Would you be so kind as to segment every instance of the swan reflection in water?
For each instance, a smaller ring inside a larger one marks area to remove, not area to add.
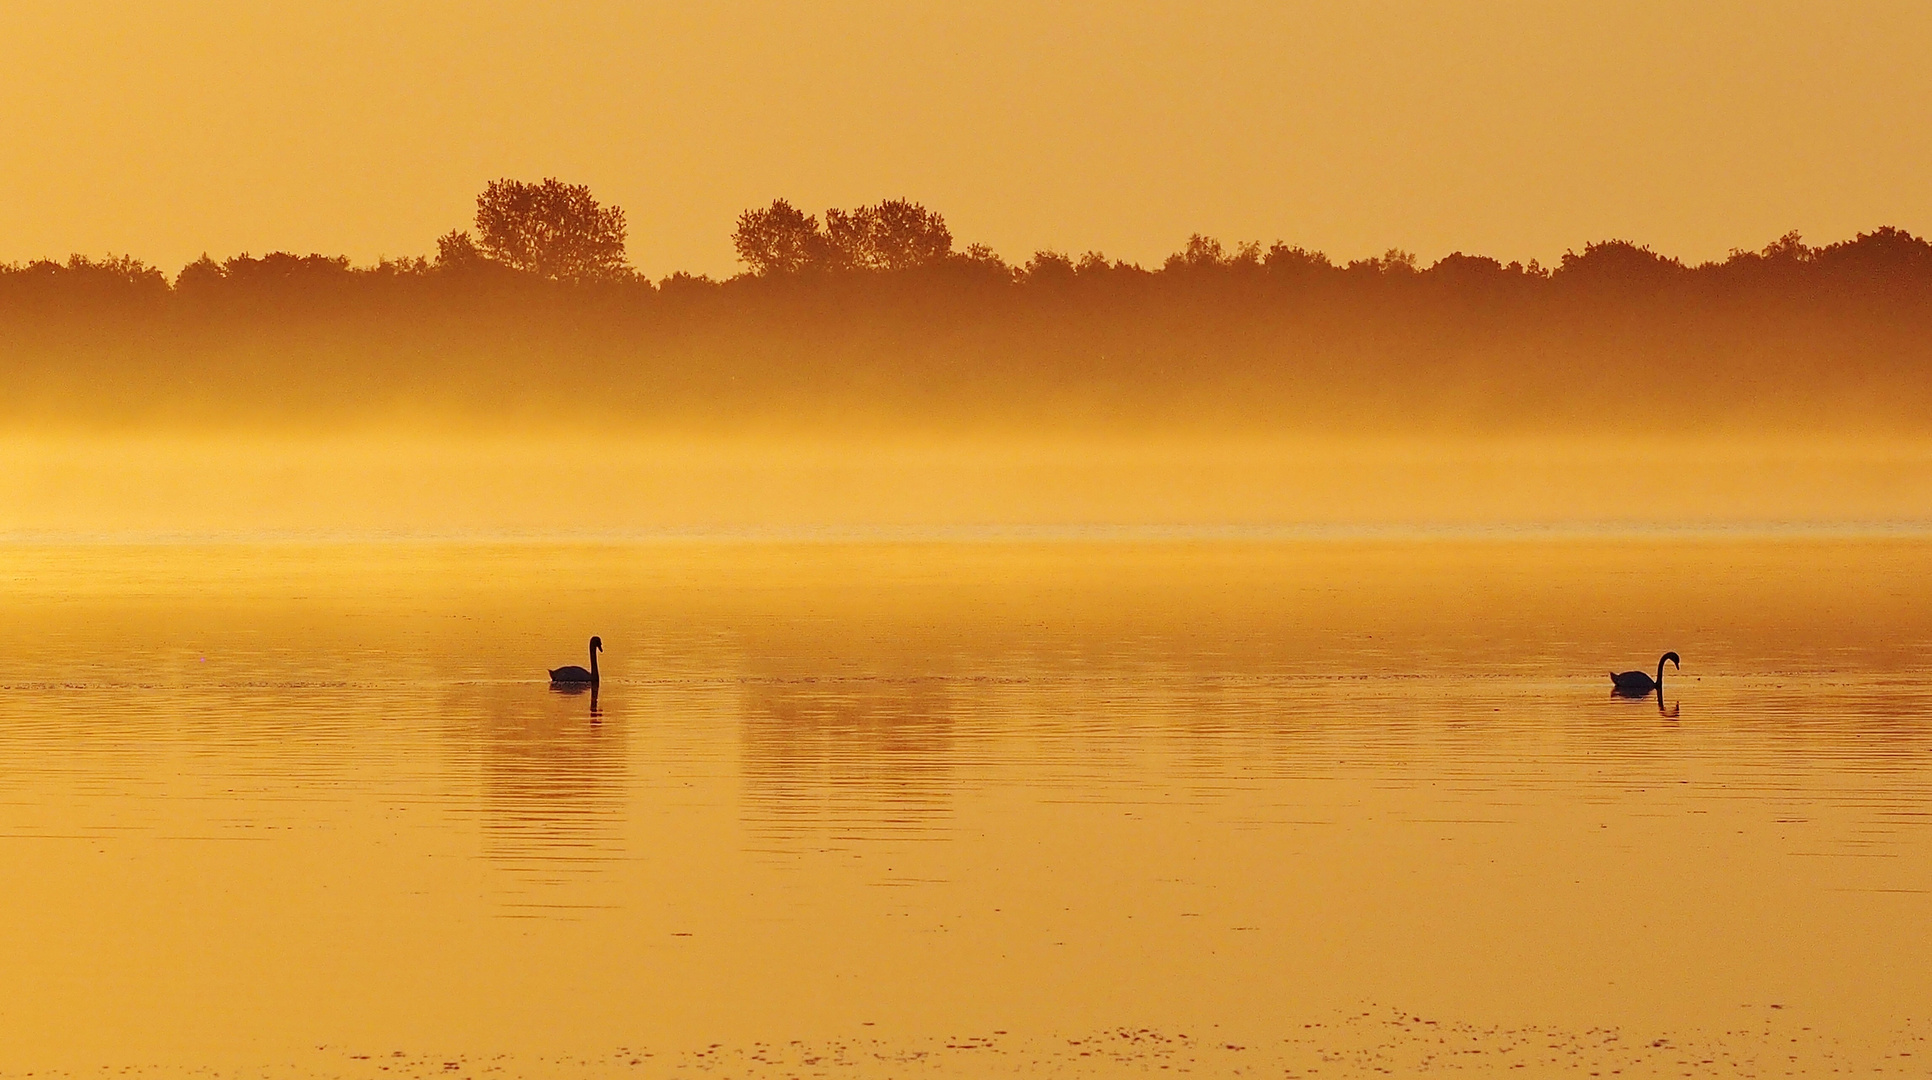
[[[568,696],[578,696],[588,693],[590,700],[589,714],[593,721],[600,719],[602,714],[599,705],[600,683],[570,683],[552,682],[549,688],[552,693]]]
[[[1654,697],[1660,717],[1673,720],[1679,717],[1680,701],[1672,701],[1667,704],[1663,698],[1661,685],[1648,693],[1627,691],[1620,688],[1613,688],[1611,695],[1612,700],[1632,701]]]
[[[482,854],[499,875],[491,878],[494,902],[521,914],[568,917],[569,905],[595,902],[578,891],[625,856],[629,756],[621,700],[612,704],[613,721],[602,718],[599,687],[558,685],[539,693],[527,683],[501,682],[452,686],[444,702],[445,732],[461,788],[472,792],[478,809]]]

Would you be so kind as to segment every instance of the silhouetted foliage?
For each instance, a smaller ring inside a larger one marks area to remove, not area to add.
[[[664,294],[685,294],[711,291],[720,284],[707,275],[694,275],[680,271],[667,276],[660,282],[658,288]]]
[[[172,297],[168,281],[160,271],[136,258],[110,255],[100,260],[77,254],[62,262],[44,259],[21,266],[0,266],[0,310],[39,312],[58,318],[73,315],[88,319],[151,311],[164,307]],[[6,330],[0,327],[0,371],[6,363]]]
[[[994,276],[1011,277],[1011,269],[993,249],[983,244],[975,243],[970,245],[963,251],[952,254],[949,258],[969,270],[981,272]]]
[[[1024,279],[1029,283],[1046,284],[1073,280],[1078,272],[1074,261],[1062,252],[1040,251],[1034,254],[1023,269]]]
[[[244,254],[230,258],[222,264],[223,278],[230,283],[247,287],[278,288],[292,286],[334,284],[345,280],[352,274],[347,256],[325,256],[313,253],[302,257],[286,252],[273,252],[258,258]]]
[[[1318,277],[1335,269],[1327,254],[1316,251],[1309,251],[1297,246],[1291,247],[1278,241],[1269,248],[1263,259],[1264,268],[1272,275],[1284,278],[1299,278],[1306,279]]]
[[[1816,251],[1812,258],[1828,271],[1847,272],[1902,282],[1932,274],[1932,243],[1895,227],[1882,227],[1870,233],[1861,233],[1853,240],[1836,243]]]
[[[130,256],[109,256],[97,260],[75,253],[64,263],[39,259],[22,268],[13,268],[10,273],[22,283],[43,291],[108,298],[117,297],[159,297],[168,291],[168,280],[158,269]]]
[[[1412,253],[1391,247],[1382,256],[1352,260],[1343,267],[1343,272],[1359,280],[1382,278],[1407,278],[1420,272],[1416,256]]]
[[[889,200],[851,210],[827,209],[824,224],[780,199],[766,209],[745,211],[739,218],[732,242],[739,256],[756,275],[767,276],[815,270],[905,271],[938,265],[952,256],[953,238],[941,215],[907,200]],[[985,262],[992,252],[982,248],[968,255],[969,261]]]
[[[1477,281],[1490,280],[1509,273],[1499,260],[1482,256],[1470,256],[1458,251],[1445,256],[1423,272],[1433,278],[1457,281]]]
[[[1567,250],[1553,276],[1567,282],[1601,283],[1625,285],[1657,285],[1681,275],[1687,269],[1678,260],[1659,255],[1646,246],[1639,246],[1623,239],[1587,244],[1582,253]]]
[[[183,267],[177,276],[175,284],[177,290],[184,293],[200,292],[216,288],[225,278],[225,272],[221,264],[204,252],[199,258]]]
[[[1519,261],[1505,264],[1493,258],[1453,252],[1419,273],[1420,279],[1431,287],[1451,295],[1470,297],[1492,297],[1500,291],[1542,280],[1541,268],[1527,269]]]
[[[475,267],[485,259],[468,230],[453,230],[437,238],[438,249],[435,264],[438,269],[453,270],[463,270]]]
[[[630,273],[625,258],[626,222],[621,207],[601,207],[586,185],[566,185],[551,177],[538,185],[507,179],[490,182],[477,200],[476,221],[477,238],[474,246],[488,259],[539,277],[573,283],[622,278]]]
[[[1167,257],[1162,269],[1171,272],[1222,268],[1230,264],[1230,260],[1219,240],[1196,233],[1191,235],[1181,250]]]
[[[811,270],[831,269],[834,263],[832,243],[814,216],[795,209],[785,199],[776,199],[768,209],[746,211],[740,215],[733,237],[733,245],[740,259],[757,275],[793,274]]]
[[[372,278],[395,278],[416,277],[429,273],[435,266],[426,256],[417,256],[394,259],[383,257],[374,265],[361,272]]]
[[[1231,245],[1198,233],[1154,270],[1089,252],[1039,251],[1016,267],[982,244],[958,250],[941,216],[905,199],[813,217],[782,199],[739,216],[732,241],[751,272],[725,281],[676,272],[655,283],[605,266],[576,276],[515,266],[464,230],[438,237],[435,255],[358,266],[339,256],[280,252],[191,261],[173,281],[136,259],[81,257],[0,267],[0,416],[177,416],[182,410],[341,415],[404,407],[497,417],[504,408],[642,422],[695,417],[797,422],[876,414],[924,425],[944,418],[1135,419],[1268,427],[1673,425],[1724,424],[1747,414],[1791,423],[1932,428],[1932,245],[1894,227],[1816,248],[1795,234],[1694,267],[1621,239],[1584,245],[1553,270],[1456,251],[1427,267],[1400,249],[1346,262],[1288,243]],[[581,367],[597,371],[592,383],[556,375]],[[1636,387],[1644,388],[1641,410],[1620,408]]]
[[[1764,248],[1759,257],[1765,261],[1788,264],[1808,263],[1816,254],[1815,250],[1804,243],[1801,235],[1796,230],[1787,233]],[[1731,253],[1735,259],[1740,253],[1735,250]]]
[[[952,237],[941,215],[909,201],[898,198],[851,211],[827,210],[825,228],[843,266],[884,271],[907,270],[937,264],[951,252]]]

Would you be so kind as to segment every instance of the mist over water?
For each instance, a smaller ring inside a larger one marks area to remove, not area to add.
[[[483,435],[418,429],[298,435],[61,432],[0,437],[0,537],[21,540],[715,537],[1283,536],[1405,532],[1889,531],[1925,529],[1932,518],[1932,442],[1905,438],[1747,437],[1436,438],[980,433],[813,435]]]

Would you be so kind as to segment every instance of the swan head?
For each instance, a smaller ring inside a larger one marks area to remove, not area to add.
[[[594,636],[590,640],[589,645],[591,652],[601,651],[603,647],[600,636]]]
[[[1678,655],[1674,652],[1667,652],[1660,660],[1660,666],[1664,661],[1668,661],[1675,667],[1681,670],[1681,666]]]

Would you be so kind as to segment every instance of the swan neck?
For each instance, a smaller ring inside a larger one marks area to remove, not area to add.
[[[1661,658],[1657,667],[1657,673],[1655,681],[1657,688],[1661,692],[1662,683],[1664,672],[1665,660]]]
[[[593,684],[598,683],[599,679],[598,663],[597,654],[598,650],[593,647],[590,651],[590,668],[591,680]]]

